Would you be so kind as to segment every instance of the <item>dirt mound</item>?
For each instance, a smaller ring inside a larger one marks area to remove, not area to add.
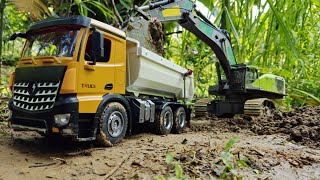
[[[211,122],[209,126],[205,127],[201,127],[197,126],[191,127],[192,130],[197,131],[201,130],[220,131],[228,131],[237,132],[245,130],[249,130],[256,134],[261,135],[269,135],[278,133],[282,133],[290,135],[289,140],[292,140],[303,145],[319,148],[320,142],[320,106],[316,107],[307,107],[297,108],[289,112],[284,112],[276,111],[272,117],[245,117],[230,119],[215,119]]]
[[[163,27],[161,23],[155,20],[151,20],[149,23],[149,31],[152,41],[152,43],[155,47],[154,51],[158,53],[159,54],[164,57],[165,55],[164,45],[165,41],[165,35],[163,31]]]

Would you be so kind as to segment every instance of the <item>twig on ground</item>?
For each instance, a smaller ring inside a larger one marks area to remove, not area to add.
[[[54,165],[57,163],[55,162],[51,162],[53,163],[41,164],[30,165],[29,168],[40,167],[42,167]]]
[[[100,173],[96,172],[93,168],[92,170],[92,173],[99,176],[104,176],[108,173]]]
[[[105,177],[105,179],[107,179],[111,177],[123,164],[126,160],[128,160],[133,153],[132,151],[130,154],[121,160],[119,164],[110,171]]]
[[[57,161],[57,160],[61,162],[61,164],[67,164],[67,161],[65,159],[54,157],[50,157],[52,160]]]
[[[70,156],[76,156],[80,155],[89,156],[93,155],[91,153],[96,150],[105,150],[105,148],[93,148],[91,149],[83,150],[75,152],[68,153],[65,155]]]

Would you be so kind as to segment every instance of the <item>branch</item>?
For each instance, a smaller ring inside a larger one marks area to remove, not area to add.
[[[121,162],[108,173],[105,177],[105,179],[109,179],[122,165],[126,160],[130,158],[130,157],[133,153],[132,151],[127,157],[123,158]]]
[[[116,15],[120,22],[123,23],[123,19],[121,18],[120,14],[117,9],[115,4],[114,0],[112,0],[112,4]]]
[[[42,167],[54,165],[57,163],[55,162],[51,162],[53,163],[41,164],[30,165],[29,168],[40,167]]]

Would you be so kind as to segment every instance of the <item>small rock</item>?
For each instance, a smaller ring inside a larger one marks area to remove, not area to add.
[[[131,178],[134,179],[140,179],[138,174],[133,174],[135,175]]]
[[[302,140],[302,136],[300,130],[298,129],[294,129],[291,131],[290,138],[290,139],[298,142]]]
[[[277,111],[274,113],[274,117],[272,117],[276,120],[280,120],[283,119],[282,113],[278,111]]]
[[[241,129],[236,125],[231,127],[230,126],[231,131],[233,132],[237,132]]]
[[[299,163],[297,161],[290,159],[288,159],[289,163],[295,167],[299,167]]]
[[[140,162],[134,161],[131,163],[131,165],[136,166],[142,166],[142,164]]]
[[[287,113],[287,116],[291,117],[295,115],[295,113],[294,113],[291,111]]]
[[[309,131],[309,135],[312,140],[318,140],[319,138],[319,133],[314,129],[312,129]]]
[[[183,144],[187,144],[188,140],[186,138],[180,143]]]

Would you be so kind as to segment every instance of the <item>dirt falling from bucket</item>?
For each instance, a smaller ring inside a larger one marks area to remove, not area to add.
[[[156,52],[160,54],[160,55],[164,57],[165,55],[164,44],[165,39],[165,35],[163,31],[163,27],[161,23],[155,20],[151,20],[149,24],[149,34],[150,32],[152,42],[151,42],[155,47]]]

